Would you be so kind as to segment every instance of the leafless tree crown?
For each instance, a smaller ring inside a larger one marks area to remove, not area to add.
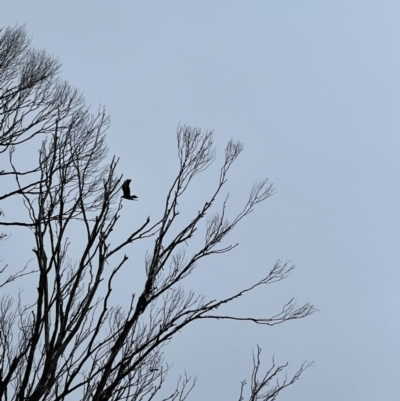
[[[8,229],[27,229],[34,240],[35,267],[14,268],[10,260],[1,268],[0,285],[3,296],[0,303],[0,400],[33,401],[46,400],[57,401],[73,399],[100,401],[121,400],[185,400],[197,380],[184,374],[171,393],[161,397],[169,368],[163,357],[163,349],[177,332],[196,320],[204,319],[248,321],[270,326],[311,315],[316,309],[310,304],[299,306],[292,299],[272,317],[231,316],[219,313],[220,307],[255,289],[285,279],[294,267],[279,260],[258,282],[226,298],[211,300],[184,289],[184,280],[206,256],[231,251],[237,244],[226,245],[226,237],[253,208],[273,194],[273,186],[265,180],[253,186],[241,211],[231,218],[227,216],[227,196],[220,211],[215,211],[216,202],[226,184],[229,170],[243,149],[241,142],[230,141],[226,146],[224,158],[215,187],[196,214],[177,230],[177,218],[182,195],[191,188],[193,177],[208,168],[215,158],[212,132],[182,125],[177,130],[179,170],[167,194],[162,214],[154,220],[148,217],[121,242],[116,242],[110,234],[118,229],[122,201],[119,194],[122,178],[116,174],[117,159],[106,162],[107,149],[105,141],[109,120],[104,108],[91,115],[80,93],[58,77],[60,63],[45,52],[32,49],[24,28],[18,27],[0,30],[0,128],[1,178],[11,184],[0,195],[0,201],[12,200],[23,207],[18,219],[7,220],[8,212],[2,204],[0,216],[4,240]],[[129,305],[114,307],[111,301],[114,280],[128,260],[123,251],[134,242],[151,238],[153,246],[144,263],[146,279],[140,291],[132,293]],[[280,391],[297,380],[307,365],[303,365],[293,378],[272,384],[284,367],[275,365],[258,380],[260,349],[255,356],[249,400],[274,400]],[[8,285],[27,275],[37,296],[28,304],[18,295],[7,294]],[[205,235],[201,246],[188,255],[185,246],[202,224],[205,229]],[[79,232],[85,239],[79,253],[70,251],[72,232]],[[38,144],[39,152],[29,154],[29,164],[22,156],[28,142],[30,148]],[[239,400],[244,400],[245,382],[242,382]]]

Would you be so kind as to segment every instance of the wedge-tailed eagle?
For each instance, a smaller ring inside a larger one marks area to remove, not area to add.
[[[122,198],[131,200],[135,200],[139,198],[135,195],[131,195],[130,190],[130,185],[131,179],[126,179],[128,180],[125,180],[122,186],[122,190],[123,192]]]

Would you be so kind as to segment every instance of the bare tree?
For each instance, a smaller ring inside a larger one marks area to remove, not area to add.
[[[154,221],[148,217],[121,242],[115,243],[111,234],[118,226],[122,202],[119,193],[123,179],[116,175],[117,159],[106,162],[107,149],[105,141],[109,120],[103,108],[92,116],[78,91],[58,78],[59,62],[42,51],[32,50],[23,27],[3,29],[0,33],[0,150],[3,154],[1,177],[5,180],[10,177],[12,188],[0,194],[0,201],[11,199],[24,208],[17,220],[6,221],[7,213],[0,216],[0,223],[5,230],[12,227],[29,230],[35,242],[33,250],[36,268],[13,271],[12,261],[1,270],[3,294],[7,286],[26,275],[37,290],[35,299],[26,304],[20,296],[3,295],[0,306],[0,400],[37,401],[75,399],[100,401],[119,400],[185,400],[195,384],[195,378],[183,376],[172,393],[161,399],[160,391],[166,381],[169,365],[163,359],[163,349],[177,332],[196,320],[205,319],[251,321],[258,324],[270,326],[311,315],[317,309],[309,303],[298,307],[293,299],[272,317],[231,316],[218,313],[219,308],[256,288],[285,279],[294,267],[279,260],[258,282],[226,298],[211,300],[184,289],[184,280],[206,256],[232,251],[236,245],[220,245],[224,239],[255,206],[273,194],[273,186],[266,180],[254,185],[242,210],[230,220],[226,214],[227,197],[218,213],[213,210],[227,180],[228,171],[243,149],[241,142],[230,141],[225,150],[225,156],[215,188],[198,212],[184,224],[178,222],[179,204],[183,194],[190,189],[193,177],[208,168],[215,158],[212,132],[183,125],[177,128],[177,145],[180,168],[166,196],[163,213]],[[136,242],[151,238],[154,245],[144,262],[145,279],[141,290],[131,294],[130,305],[115,307],[111,301],[114,280],[128,260],[123,250]],[[260,382],[256,379],[260,363],[258,351],[255,361],[250,400],[274,400],[278,392],[296,380],[308,365],[302,365],[292,380],[271,387],[264,399],[259,396],[261,389],[266,389],[283,368],[273,366]],[[204,243],[196,250],[188,254],[186,245],[205,222]],[[31,167],[17,155],[38,144],[39,155]],[[84,244],[72,252],[69,248],[74,245],[71,234],[78,231],[85,236]],[[243,400],[243,383],[239,399]]]

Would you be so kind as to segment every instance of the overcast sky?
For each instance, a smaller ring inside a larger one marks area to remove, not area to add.
[[[268,177],[278,192],[254,211],[231,235],[231,241],[241,243],[232,253],[208,260],[187,284],[206,296],[225,295],[262,277],[276,259],[291,260],[298,267],[289,279],[239,300],[228,310],[232,313],[260,316],[276,311],[293,296],[301,303],[312,301],[321,311],[306,319],[270,328],[243,324],[220,322],[196,323],[178,335],[168,347],[167,359],[174,363],[170,380],[185,370],[200,377],[190,400],[237,400],[241,381],[251,374],[251,351],[258,343],[263,350],[264,367],[268,369],[273,353],[277,363],[289,362],[289,374],[305,360],[315,360],[315,365],[302,376],[301,380],[281,394],[278,401],[399,400],[400,388],[400,211],[400,2],[359,0],[271,1],[117,1],[0,1],[0,26],[25,24],[35,46],[47,50],[61,59],[63,77],[84,92],[87,102],[95,108],[105,104],[113,119],[108,138],[110,152],[120,157],[119,172],[130,178],[140,201],[122,211],[135,224],[160,211],[166,191],[177,170],[175,134],[178,122],[213,130],[220,157],[229,138],[240,139],[245,143],[245,150],[233,168],[228,185],[231,212],[239,211],[253,182]],[[195,181],[186,202],[194,208],[211,191],[217,169],[211,169],[208,175]],[[143,263],[144,254],[127,251],[133,260]],[[124,278],[119,283],[121,294],[129,292]]]

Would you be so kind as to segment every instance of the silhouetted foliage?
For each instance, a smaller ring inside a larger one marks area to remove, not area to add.
[[[19,200],[24,208],[16,221],[7,221],[7,210],[0,215],[0,223],[5,230],[11,226],[29,230],[34,240],[35,269],[28,271],[27,266],[15,272],[12,259],[2,270],[2,299],[0,305],[0,400],[52,400],[153,400],[166,381],[169,366],[163,359],[163,348],[177,332],[196,320],[207,319],[248,320],[258,324],[273,325],[311,315],[316,309],[309,303],[298,307],[293,299],[274,316],[261,318],[243,317],[217,314],[219,307],[258,287],[283,280],[294,267],[279,261],[258,282],[226,298],[211,300],[184,289],[184,280],[196,267],[197,262],[213,254],[228,252],[237,245],[222,246],[221,242],[253,208],[273,194],[273,186],[266,180],[254,185],[242,210],[233,219],[226,216],[227,198],[219,212],[210,213],[227,180],[228,171],[243,149],[241,142],[229,141],[217,184],[198,212],[177,231],[178,202],[190,186],[193,177],[208,168],[215,158],[212,132],[183,125],[178,127],[177,142],[180,168],[166,196],[163,212],[153,223],[149,216],[121,242],[116,243],[110,234],[117,228],[122,204],[120,194],[122,177],[116,176],[117,158],[106,161],[107,149],[104,137],[110,121],[103,108],[91,115],[80,93],[58,77],[60,63],[45,52],[32,49],[24,28],[18,27],[0,30],[0,151],[3,155],[1,179],[11,178],[13,188],[0,194],[0,200],[12,199],[17,206]],[[131,244],[151,237],[154,245],[143,264],[146,278],[141,290],[131,294],[131,304],[118,307],[110,306],[110,299],[114,281],[129,258],[122,251]],[[295,381],[308,365],[302,365],[292,379],[272,384],[284,366],[273,366],[260,381],[257,377],[260,363],[258,350],[251,384],[249,400],[273,400],[281,390]],[[37,288],[36,298],[25,304],[19,295],[5,293],[7,286],[28,274],[33,289]],[[175,391],[163,400],[184,400],[195,384],[195,379],[184,375],[177,384]],[[203,245],[190,254],[186,254],[184,245],[205,220],[206,230]],[[68,250],[76,232],[85,237],[83,247],[80,239],[80,252]],[[15,156],[28,150],[30,160],[36,160],[35,165],[27,168],[28,162]],[[129,180],[125,180],[123,194],[130,199]],[[31,148],[37,144],[40,150],[36,158]],[[25,246],[13,237],[19,249]],[[243,401],[244,382],[239,397]]]

